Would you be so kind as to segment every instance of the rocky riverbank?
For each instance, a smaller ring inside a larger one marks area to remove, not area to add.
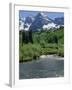
[[[51,58],[49,59],[60,60],[64,60],[64,57],[57,56],[56,54],[54,55],[41,55],[40,58],[42,59],[46,58],[45,59]]]

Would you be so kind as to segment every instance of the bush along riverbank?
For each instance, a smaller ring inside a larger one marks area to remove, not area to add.
[[[64,57],[64,28],[59,28],[61,29],[57,29],[53,31],[54,30],[49,30],[51,31],[47,30],[45,31],[41,30],[38,32],[28,32],[20,31],[19,34],[19,62],[24,62],[29,61],[36,60],[42,55],[48,55],[55,54],[59,56]]]

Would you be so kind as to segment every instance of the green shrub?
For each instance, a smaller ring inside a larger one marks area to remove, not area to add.
[[[29,44],[24,44],[21,46],[19,51],[20,51],[19,57],[20,61],[23,60],[21,61],[26,61],[27,59],[30,60],[35,59],[39,57],[41,53],[41,51],[40,47],[41,49],[40,45],[39,45],[28,43]]]
[[[46,48],[42,48],[42,54],[44,55],[53,54],[57,54],[57,49]]]
[[[64,57],[64,49],[63,48],[59,48],[58,51],[58,55],[62,57]]]

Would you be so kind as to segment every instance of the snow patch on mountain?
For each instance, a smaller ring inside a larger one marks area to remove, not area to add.
[[[48,23],[47,25],[43,25],[43,29],[51,29],[52,27],[52,29],[56,27],[56,24],[52,23]]]
[[[27,31],[29,30],[31,24],[28,24],[28,23],[24,25],[24,30]]]
[[[24,29],[24,20],[23,22],[21,18],[19,21],[19,29],[20,31]]]

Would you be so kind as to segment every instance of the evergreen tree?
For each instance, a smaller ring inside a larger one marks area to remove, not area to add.
[[[29,42],[33,43],[32,35],[32,31],[30,29],[29,34]]]

